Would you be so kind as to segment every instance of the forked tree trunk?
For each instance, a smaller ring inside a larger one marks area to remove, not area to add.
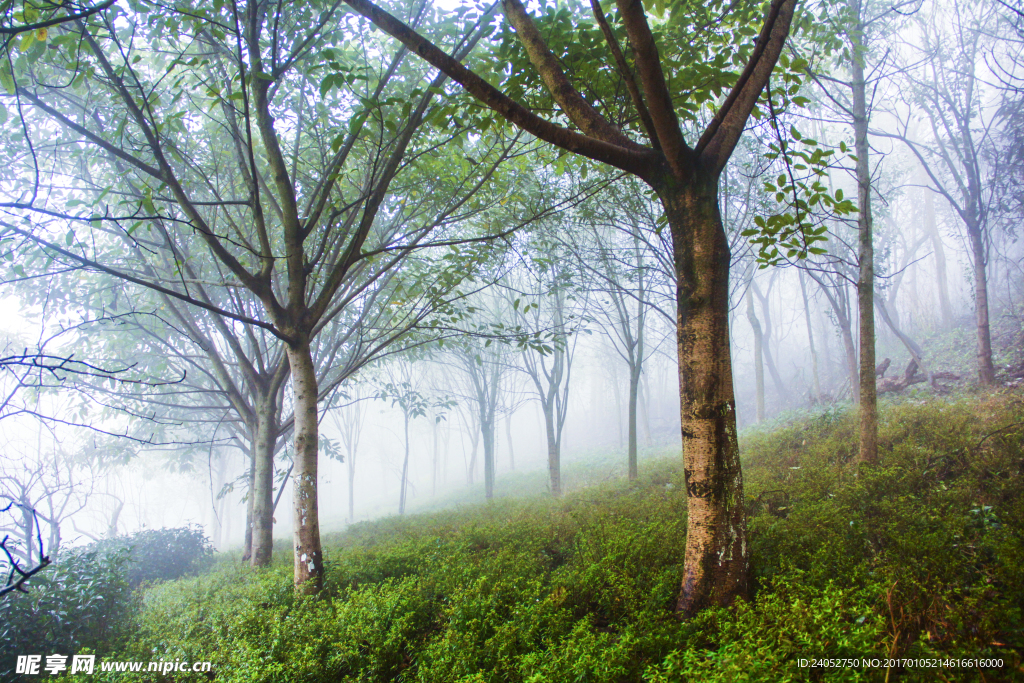
[[[295,465],[293,487],[294,523],[294,582],[297,589],[308,594],[315,594],[321,589],[323,578],[323,555],[320,541],[318,507],[318,430],[317,409],[318,391],[317,380],[308,339],[303,339],[286,346],[291,370],[294,410],[294,461]]]
[[[678,307],[677,322],[682,434],[688,515],[684,576],[676,609],[689,617],[707,606],[726,605],[747,593],[747,550],[744,502],[737,436],[728,325],[730,251],[719,211],[717,177],[697,177],[682,187],[670,185],[659,189],[673,239],[674,262],[678,280]]]
[[[253,452],[254,462],[253,490],[251,496],[253,500],[252,515],[252,549],[250,562],[253,567],[269,566],[272,557],[273,531],[273,500],[274,456],[277,440],[275,425],[277,410],[276,402],[272,396],[256,406],[256,432]]]

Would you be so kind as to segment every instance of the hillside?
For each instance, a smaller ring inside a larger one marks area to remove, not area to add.
[[[857,441],[850,412],[832,411],[743,437],[755,588],[752,600],[681,624],[670,611],[680,582],[686,504],[678,460],[648,463],[634,486],[620,479],[576,491],[557,501],[539,496],[360,524],[328,538],[327,599],[294,598],[285,555],[272,571],[252,571],[226,562],[201,576],[153,586],[111,659],[212,661],[217,681],[617,681],[958,680],[1024,680],[1024,485],[1024,402],[1018,393],[992,397],[889,403],[882,410],[882,466],[858,469],[850,460]],[[963,669],[884,664],[886,659],[975,658],[1003,660],[1003,668]],[[800,666],[800,658],[879,658],[880,666],[810,671]],[[139,680],[208,680],[205,675],[179,674],[161,679],[148,675]],[[109,680],[134,680],[130,674],[116,673]]]

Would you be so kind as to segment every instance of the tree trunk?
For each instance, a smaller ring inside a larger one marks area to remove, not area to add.
[[[438,428],[439,419],[436,415],[432,425],[432,457],[431,480],[431,495],[436,497],[437,481],[437,476],[439,464]]]
[[[851,56],[854,140],[857,158],[856,169],[858,187],[859,275],[857,286],[858,298],[859,354],[859,462],[877,463],[878,437],[874,308],[874,271],[873,232],[871,206],[871,182],[869,162],[868,121],[864,67],[864,52],[862,43],[861,2],[857,0],[852,4],[858,24],[851,34],[852,49]]]
[[[552,396],[541,405],[544,418],[548,457],[549,483],[550,491],[553,496],[560,496],[562,489],[560,475],[560,449],[556,434],[554,407],[554,400]]]
[[[302,339],[293,345],[289,343],[287,350],[291,373],[294,409],[294,459],[295,467],[293,488],[294,520],[294,582],[296,587],[306,594],[315,594],[321,589],[323,578],[323,555],[320,541],[318,507],[318,428],[317,411],[318,391],[317,380],[308,339]]]
[[[494,419],[493,414],[481,420],[481,430],[483,442],[484,460],[484,471],[485,499],[489,500],[493,499],[494,493],[495,469],[495,440]]]
[[[349,512],[348,516],[349,524],[354,524],[354,489],[355,467],[355,461],[354,454],[350,454],[347,470],[348,476],[348,494]]]
[[[812,389],[815,403],[821,400],[821,388],[819,375],[818,360],[814,339],[811,316],[808,297],[807,296],[803,270],[799,271],[799,279],[804,307],[805,321],[807,329],[810,353],[811,354],[812,384]]]
[[[628,413],[628,481],[635,481],[638,476],[638,398],[640,378],[640,368],[638,359],[634,358],[629,368],[630,379]]]
[[[846,356],[846,362],[848,374],[851,384],[851,396],[852,400],[855,405],[859,403],[859,391],[857,390],[859,382],[859,370],[856,346],[854,342],[851,327],[851,322],[847,317],[843,316],[838,318],[843,343]]]
[[[975,304],[977,335],[977,353],[979,380],[983,387],[992,387],[995,383],[995,375],[992,357],[989,317],[988,295],[985,246],[981,229],[976,226],[968,225],[968,233],[974,270],[975,288]]]
[[[250,427],[249,431],[250,435],[250,458],[248,478],[248,492],[246,504],[246,523],[243,546],[242,562],[251,562],[252,553],[253,533],[253,514],[255,494],[255,429]]]
[[[776,390],[778,405],[787,403],[786,397],[787,393],[776,364],[771,349],[771,342],[773,329],[771,319],[770,303],[769,298],[774,282],[774,277],[769,283],[768,289],[762,294],[756,282],[751,279],[751,288],[761,303],[764,324],[762,334],[762,351],[764,363],[768,370]]]
[[[742,478],[737,437],[728,326],[730,253],[717,202],[717,177],[696,177],[682,187],[668,183],[659,190],[671,230],[677,282],[677,322],[682,435],[688,516],[684,576],[676,610],[690,617],[706,606],[727,605],[747,592],[747,550]]]
[[[407,411],[403,409],[404,441],[404,455],[400,489],[399,515],[405,515],[407,495],[407,488],[409,464],[409,455],[410,451],[409,444],[409,415]]]
[[[253,501],[252,514],[252,542],[251,565],[255,567],[267,566],[271,563],[273,538],[273,511],[274,455],[277,441],[276,422],[277,408],[275,398],[271,397],[259,403],[256,407],[256,434],[254,450],[254,488],[251,496]]]
[[[928,189],[924,189],[925,215],[925,229],[931,240],[935,262],[937,283],[936,284],[940,308],[942,329],[948,329],[952,328],[952,311],[949,299],[946,266],[946,261],[942,239],[937,227],[934,204],[934,193]]]
[[[506,418],[506,434],[508,445],[510,470],[514,471],[515,469],[514,446],[511,427],[512,413],[509,413]]]
[[[754,309],[752,293],[749,289],[747,295],[747,307],[746,314],[752,328],[754,336],[754,357],[756,404],[756,423],[764,422],[765,416],[764,373],[762,358],[762,331]]]

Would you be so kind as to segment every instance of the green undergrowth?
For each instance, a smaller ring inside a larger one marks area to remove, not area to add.
[[[608,481],[553,500],[540,496],[357,525],[327,538],[326,587],[320,598],[294,596],[288,561],[260,571],[225,566],[197,577],[149,587],[134,638],[115,659],[210,661],[217,681],[621,682],[861,680],[865,681],[1024,680],[1024,486],[1024,404],[1017,395],[888,404],[882,412],[880,465],[859,467],[853,461],[857,439],[853,414],[835,411],[743,438],[754,592],[750,599],[681,623],[672,612],[681,576],[686,518],[679,459],[647,463],[638,482]],[[1001,669],[884,665],[888,659],[978,658],[1003,660]],[[878,658],[879,667],[804,668],[800,659]],[[208,675],[175,673],[164,678],[117,673],[110,680],[208,680]]]

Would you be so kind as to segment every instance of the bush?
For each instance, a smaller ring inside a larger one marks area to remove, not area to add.
[[[93,545],[103,553],[126,552],[128,560],[126,580],[134,588],[145,582],[172,580],[196,574],[212,566],[214,549],[199,526],[190,525],[184,527],[142,530],[131,534],[100,541]]]
[[[31,579],[25,586],[29,593],[12,592],[0,599],[0,681],[19,680],[14,673],[17,655],[47,655],[56,653],[69,656],[87,648],[106,654],[122,646],[132,631],[135,607],[130,588],[125,577],[127,554],[123,550],[107,552],[92,546],[63,551],[52,565]]]

